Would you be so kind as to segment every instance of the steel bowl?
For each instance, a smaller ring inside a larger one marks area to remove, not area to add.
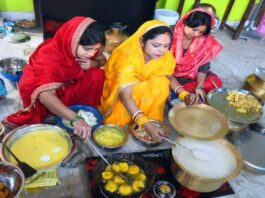
[[[13,164],[6,162],[1,161],[0,164],[0,183],[3,184],[9,193],[8,196],[4,196],[7,197],[19,197],[24,187],[25,179],[24,175],[20,168],[19,168]]]
[[[33,125],[25,125],[21,127],[17,128],[12,131],[2,139],[3,144],[0,149],[0,156],[3,161],[7,161],[11,162],[12,157],[11,157],[9,153],[4,147],[5,146],[6,146],[12,149],[12,145],[15,145],[18,140],[19,140],[27,134],[42,131],[44,132],[48,130],[54,132],[54,134],[59,134],[62,138],[67,144],[67,154],[64,159],[60,160],[58,160],[58,162],[51,165],[48,165],[42,168],[36,168],[39,172],[43,171],[48,170],[48,169],[60,166],[60,165],[63,161],[64,160],[70,156],[73,150],[74,149],[72,140],[68,133],[62,129],[58,127],[53,125],[43,124],[37,124]],[[29,153],[32,151],[26,150],[25,149],[25,153]],[[33,165],[29,164],[30,165],[35,168]]]
[[[142,137],[139,136],[137,132],[137,130],[143,130],[144,132],[144,129],[140,127],[135,123],[129,126],[129,130],[132,134],[135,139],[143,145],[149,147],[153,147],[157,146],[161,144],[161,142],[157,142],[152,140],[147,140]],[[166,135],[170,134],[169,133],[168,127],[162,122],[160,121],[154,120],[150,120],[150,121],[155,123],[156,124],[160,127],[162,127]]]
[[[228,121],[228,126],[229,130],[228,133],[240,132],[247,128],[249,125],[248,123],[244,123],[236,122],[229,120]]]
[[[128,141],[128,134],[127,130],[122,127],[118,125],[110,124],[106,124],[99,127],[93,132],[92,137],[95,144],[103,148],[108,149],[117,149],[125,145]],[[101,133],[103,133],[109,128],[111,128],[116,130],[123,134],[123,141],[119,144],[111,146],[110,145],[106,145],[101,142],[97,141],[96,136]]]
[[[28,62],[24,59],[15,57],[9,57],[11,58],[7,58],[0,60],[0,71],[3,76],[8,79],[12,81],[19,81],[22,75],[22,72],[23,68],[27,63]]]

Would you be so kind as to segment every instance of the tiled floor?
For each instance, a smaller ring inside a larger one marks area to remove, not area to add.
[[[218,31],[214,34],[224,47],[224,49],[212,63],[212,70],[223,79],[224,87],[238,88],[242,86],[245,78],[250,74],[253,73],[256,67],[261,67],[265,68],[265,38],[259,41],[255,40],[242,40],[240,39],[235,41],[231,39],[227,32],[222,31]],[[265,185],[265,175],[254,175],[242,170],[241,174],[230,182],[236,193],[233,197],[238,197],[247,198],[251,197],[260,198],[264,197],[265,191],[264,185]],[[23,49],[30,47],[36,47],[42,40],[42,35],[35,35],[31,35],[31,39],[28,43],[14,44],[7,43],[2,39],[0,39],[0,59],[8,57],[14,57],[29,58],[23,54]],[[8,88],[8,95],[4,100],[0,101],[0,120],[2,120],[5,116],[18,110],[19,106],[19,99],[15,85],[5,80]]]

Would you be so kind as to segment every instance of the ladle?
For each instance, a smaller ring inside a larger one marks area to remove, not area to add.
[[[162,140],[163,139],[168,142],[177,146],[179,146],[187,150],[192,153],[192,155],[196,158],[200,160],[207,161],[209,161],[211,158],[211,156],[206,152],[200,149],[191,149],[177,142],[175,142],[167,138],[162,136]]]
[[[126,177],[126,176],[119,173],[113,169],[111,165],[108,161],[101,153],[91,142],[92,141],[88,140],[89,145],[96,151],[103,160],[110,168],[114,173],[118,175],[123,179],[127,181],[130,181],[129,178]]]
[[[21,169],[25,176],[25,178],[27,178],[33,175],[38,171],[32,167],[28,164],[19,160],[13,152],[4,144],[2,144],[5,149],[10,153],[17,162],[18,163],[18,167]]]

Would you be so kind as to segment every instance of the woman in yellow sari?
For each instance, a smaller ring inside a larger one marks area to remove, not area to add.
[[[169,49],[172,37],[172,32],[168,25],[158,20],[153,20],[145,23],[129,38],[113,51],[104,68],[106,77],[103,90],[103,94],[101,100],[101,110],[104,116],[104,123],[118,124],[123,126],[135,122],[140,126],[144,128],[154,140],[159,141],[164,133],[157,125],[149,121],[152,119],[163,121],[163,115],[166,100],[169,94],[169,77],[173,74],[175,62],[174,58]]]

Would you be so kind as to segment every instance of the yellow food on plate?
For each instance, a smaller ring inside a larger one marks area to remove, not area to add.
[[[103,146],[110,147],[116,147],[121,145],[124,143],[126,136],[124,132],[120,129],[116,127],[113,127],[108,126],[100,128],[96,131],[96,132],[94,136],[95,141],[99,144]]]
[[[117,191],[118,187],[118,183],[117,185],[116,183],[112,181],[108,181],[105,186],[105,189],[110,192],[112,193],[116,191]]]
[[[126,181],[118,175],[117,174],[114,178],[114,182],[118,184],[122,184],[126,183]]]
[[[128,173],[132,175],[136,175],[140,172],[140,168],[136,165],[133,165],[129,166],[129,168]]]
[[[42,130],[38,131],[33,131],[26,134],[16,141],[10,148],[20,160],[27,163],[34,168],[38,170],[49,167],[55,165],[63,160],[70,152],[70,148],[68,140],[62,135],[56,132],[49,130]],[[15,159],[9,155],[7,159],[16,164],[17,164]]]
[[[254,96],[247,94],[242,93],[237,91],[229,91],[226,98],[230,105],[238,112],[243,114],[253,112],[253,113],[257,113],[260,112],[262,107],[258,100]]]
[[[9,187],[3,183],[1,181],[0,184],[0,198],[6,198],[11,197],[10,192],[11,194]]]
[[[124,173],[128,171],[129,167],[128,163],[124,162],[121,162],[118,164],[120,168],[120,171]]]
[[[146,177],[146,175],[142,173],[138,174],[135,178],[137,180],[145,181]]]
[[[145,186],[144,182],[140,180],[135,180],[132,185],[133,191],[138,192],[140,192]]]
[[[133,191],[131,186],[127,184],[124,184],[119,187],[119,191],[118,191],[120,195],[125,196],[131,195]]]
[[[113,173],[110,171],[106,171],[102,172],[102,178],[105,180],[109,180],[113,178]]]

